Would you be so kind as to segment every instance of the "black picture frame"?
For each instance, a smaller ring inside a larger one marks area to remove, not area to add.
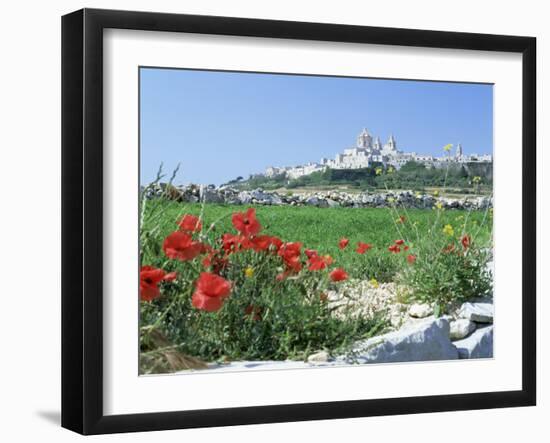
[[[207,16],[83,9],[64,16],[62,20],[62,426],[82,434],[94,434],[343,418],[536,405],[536,84],[536,38],[526,37],[371,27]],[[444,395],[299,404],[290,404],[106,416],[103,412],[102,272],[103,260],[103,146],[103,89],[103,30],[109,28],[325,41],[508,52],[522,54],[523,75],[522,120],[522,177],[523,189],[522,212],[522,389],[515,391]]]

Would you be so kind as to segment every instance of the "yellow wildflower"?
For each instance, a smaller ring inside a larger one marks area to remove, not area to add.
[[[420,192],[416,192],[415,196],[419,199],[422,198],[422,194]]]
[[[443,149],[444,151],[448,152],[452,149],[453,145],[452,144],[448,144],[444,146]]]
[[[254,269],[250,266],[248,266],[244,271],[245,276],[248,278],[252,278],[254,274]]]
[[[448,236],[452,236],[454,235],[454,231],[453,227],[449,224],[446,224],[443,229],[443,233]]]
[[[394,168],[390,166],[387,170],[388,175],[389,174],[391,174],[396,171],[395,170]]]
[[[375,170],[376,175],[381,175],[383,171],[384,170],[380,167],[377,167]]]
[[[480,182],[481,181],[481,177],[479,176],[474,176],[473,179],[473,183],[477,183],[476,184]]]
[[[389,203],[393,203],[395,202],[395,198],[393,197],[389,197],[388,200]]]
[[[436,209],[441,210],[443,206],[441,202],[440,203],[439,201],[435,203],[434,209]]]
[[[435,197],[439,196],[439,191],[437,190],[435,190],[433,194]]]
[[[369,281],[370,285],[374,287],[375,288],[379,288],[379,284],[377,280],[375,278],[371,278]]]

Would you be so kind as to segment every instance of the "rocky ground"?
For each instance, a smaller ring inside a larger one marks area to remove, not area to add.
[[[266,369],[293,369],[354,364],[467,359],[476,358],[493,358],[493,298],[478,299],[458,305],[452,309],[450,315],[434,318],[432,306],[420,304],[405,304],[400,302],[399,290],[394,283],[375,285],[367,281],[347,283],[338,293],[334,292],[329,293],[329,302],[341,316],[351,311],[356,315],[369,315],[380,310],[387,310],[393,328],[387,333],[356,343],[353,349],[345,355],[331,355],[323,349],[310,355],[306,361],[240,361],[223,364],[210,364],[208,370],[218,372]]]
[[[395,204],[409,208],[431,209],[438,202],[446,209],[485,209],[492,206],[492,197],[484,196],[471,196],[460,198],[453,198],[435,197],[429,194],[418,194],[411,191],[368,192],[352,193],[337,190],[331,191],[318,191],[295,193],[281,193],[259,189],[251,191],[242,191],[229,187],[200,186],[194,185],[169,187],[162,183],[146,188],[146,198],[153,198],[164,194],[174,200],[184,202],[193,202],[220,203],[241,205],[246,204],[271,205],[287,205],[325,207],[371,207],[378,208],[387,207]]]

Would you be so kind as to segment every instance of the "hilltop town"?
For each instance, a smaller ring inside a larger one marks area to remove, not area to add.
[[[296,179],[317,172],[322,172],[328,169],[356,169],[367,168],[379,163],[386,167],[390,166],[398,170],[404,165],[412,161],[422,164],[429,168],[442,168],[450,163],[454,164],[477,163],[492,163],[492,155],[488,154],[479,155],[475,154],[465,155],[460,143],[456,145],[454,151],[440,157],[429,155],[422,155],[415,152],[405,152],[398,149],[396,138],[392,134],[383,146],[379,137],[373,137],[365,127],[357,137],[355,146],[344,149],[343,153],[337,153],[334,159],[321,158],[319,163],[313,162],[305,165],[278,167],[269,166],[262,175],[268,178],[284,175],[287,179]]]

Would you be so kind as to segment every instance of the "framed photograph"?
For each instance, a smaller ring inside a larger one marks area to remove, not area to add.
[[[62,426],[83,434],[93,434],[536,405],[536,270],[535,38],[236,18],[84,9],[62,17],[62,284]]]

